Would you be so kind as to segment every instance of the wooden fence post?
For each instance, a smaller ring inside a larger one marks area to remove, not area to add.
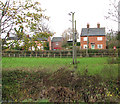
[[[48,54],[48,59],[49,57],[49,52]]]
[[[10,58],[10,53],[9,56]]]
[[[94,53],[95,55],[96,58],[96,53]]]
[[[26,53],[25,52],[24,57],[26,57]]]
[[[103,58],[103,54],[102,52],[102,56]]]
[[[37,54],[36,52],[36,56],[37,58]]]
[[[55,55],[54,53],[54,57],[55,59]]]
[[[116,53],[117,55],[118,58],[118,53]]]
[[[80,57],[82,57],[82,53],[80,53]]]

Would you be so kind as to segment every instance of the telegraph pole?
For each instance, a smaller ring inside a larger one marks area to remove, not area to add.
[[[1,23],[2,21],[0,17],[0,81],[2,81],[2,42],[1,33],[2,35]],[[2,87],[0,87],[0,103],[2,100]],[[0,84],[1,86],[1,82]]]
[[[75,64],[74,60],[75,56],[74,58],[75,54],[74,47],[75,49],[74,44],[75,44],[74,39],[75,41],[74,36],[75,36],[74,31],[74,13],[76,12],[72,12],[72,26],[73,38],[73,64]]]
[[[75,42],[75,64],[77,64],[77,52],[76,48],[77,42],[77,38],[76,34],[77,36],[76,24],[76,19],[75,21],[75,40],[74,38]]]
[[[72,31],[73,43],[73,64],[75,64],[75,33],[74,24],[75,20],[74,22],[74,16],[75,12],[70,12],[69,15],[72,15]]]

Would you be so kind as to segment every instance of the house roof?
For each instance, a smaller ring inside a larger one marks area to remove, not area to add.
[[[43,41],[47,41],[49,39],[45,37],[41,37],[43,38],[37,38],[37,40]],[[8,37],[7,40],[18,40],[18,37]],[[27,37],[30,39],[31,41],[31,37]]]
[[[16,37],[8,37],[7,40],[18,40],[18,38]]]
[[[82,28],[81,36],[88,36],[86,35],[91,36],[105,36],[105,28]]]
[[[63,40],[63,37],[53,37],[52,40],[52,42],[59,42]]]
[[[43,41],[47,41],[49,39],[45,37],[41,37],[43,38],[37,38],[37,40]]]

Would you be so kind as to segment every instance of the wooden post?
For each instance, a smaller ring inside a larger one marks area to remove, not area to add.
[[[15,58],[15,53],[14,56]]]
[[[10,53],[9,56],[10,58]]]
[[[49,57],[49,52],[48,54],[48,59]]]
[[[55,55],[54,53],[54,57],[55,59]]]
[[[75,31],[74,44],[74,52],[75,64],[77,64],[77,47],[76,49],[77,42],[77,38],[76,33],[77,35],[76,24],[76,19],[75,21]]]
[[[37,58],[37,54],[36,52],[36,56]]]
[[[43,58],[43,53],[42,56]]]
[[[19,56],[20,58],[20,53]]]
[[[118,53],[116,53],[117,55],[118,58]]]
[[[80,52],[80,57],[82,57],[82,54]]]
[[[102,52],[102,56],[103,58],[103,54]]]
[[[96,54],[95,52],[95,56],[96,58]]]
[[[25,52],[24,57],[26,57],[26,53]]]

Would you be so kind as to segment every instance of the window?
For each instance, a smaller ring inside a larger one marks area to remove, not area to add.
[[[57,45],[59,45],[57,41],[56,44]]]
[[[97,37],[98,42],[99,41],[102,41],[102,37]]]
[[[87,49],[87,45],[83,45],[83,48],[86,49]]]
[[[42,45],[41,47],[42,51],[44,48]]]
[[[82,40],[87,41],[87,37],[83,37],[85,38]]]
[[[97,47],[98,45],[98,49],[102,49],[102,44],[98,44]]]
[[[95,44],[91,44],[91,49],[95,49]]]

